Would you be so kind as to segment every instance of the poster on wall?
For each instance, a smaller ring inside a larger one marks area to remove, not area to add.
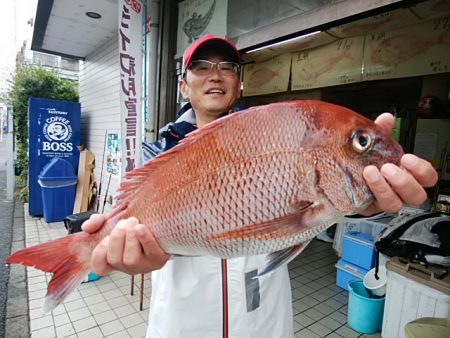
[[[121,119],[122,151],[122,174],[131,170],[140,165],[141,141],[142,140],[141,121],[142,71],[142,56],[143,22],[143,6],[141,2],[136,0],[120,0],[119,5],[119,53],[120,75],[120,103]]]
[[[117,175],[120,173],[122,153],[121,150],[122,145],[121,142],[121,136],[117,133],[108,133],[107,138],[107,150],[108,150],[106,159],[107,163],[107,172]]]
[[[428,21],[420,24],[392,31],[366,35],[366,40],[364,54],[364,69],[363,80],[373,80],[416,76],[446,72],[450,71],[450,16],[446,16]]]
[[[289,77],[291,61],[291,53],[287,53],[261,63],[250,64],[244,65],[243,90],[243,96],[254,96],[287,91],[289,82]]]
[[[410,8],[400,8],[395,10],[378,14],[348,23],[330,29],[326,31],[333,35],[341,38],[357,36],[361,36],[377,32],[381,32],[395,29],[406,25],[414,21],[419,22],[419,18],[411,12]]]
[[[321,47],[292,54],[292,79],[291,90],[302,90],[344,84],[361,81],[364,37],[356,37],[342,39]]]
[[[197,40],[206,34],[210,33],[221,37],[225,37],[227,33],[227,11],[228,1],[208,0],[186,0],[179,3],[178,29],[177,36],[177,58],[182,56],[188,45]]]
[[[446,16],[450,15],[450,1],[446,0],[435,0],[433,1],[426,1],[418,3],[409,9],[412,13],[418,17],[427,18],[434,18],[439,17]]]

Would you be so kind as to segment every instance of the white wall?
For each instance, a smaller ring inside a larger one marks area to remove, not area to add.
[[[94,171],[97,183],[97,187],[100,183],[100,177],[102,176],[100,203],[99,211],[101,211],[108,185],[109,178],[111,174],[106,171],[106,154],[103,155],[105,147],[105,133],[120,133],[119,87],[120,83],[119,58],[118,40],[116,36],[98,48],[94,53],[88,56],[82,64],[80,74],[81,131],[81,141],[90,151],[94,153],[96,166]],[[111,178],[111,182],[108,189],[107,200],[116,194],[116,190],[120,182],[120,176],[112,174]],[[111,205],[106,202],[105,211],[111,210]],[[104,158],[103,171],[103,176],[101,174],[103,157]]]

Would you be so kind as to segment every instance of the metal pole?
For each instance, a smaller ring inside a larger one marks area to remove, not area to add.
[[[156,129],[156,115],[158,104],[157,92],[158,80],[158,66],[159,50],[158,48],[160,28],[160,5],[161,1],[155,0],[148,0],[147,3],[149,8],[148,15],[151,21],[150,26],[150,32],[147,34],[148,42],[147,52],[148,56],[148,65],[149,63],[147,82],[148,80],[148,88],[147,99],[148,115],[146,128],[147,132],[145,136],[145,141],[155,141],[158,137],[158,133]]]
[[[14,172],[14,149],[13,145],[14,139],[14,134],[12,131],[12,124],[13,122],[11,113],[8,113],[7,122],[8,122],[7,127],[6,137],[7,155],[7,166],[6,170],[7,178],[7,200],[13,200],[14,196],[15,177]]]

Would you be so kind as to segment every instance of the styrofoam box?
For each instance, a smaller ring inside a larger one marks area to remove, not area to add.
[[[337,268],[336,279],[336,285],[348,291],[348,282],[355,280],[362,280],[364,276],[368,271],[360,267],[350,263],[342,259],[340,259],[335,266]]]
[[[343,241],[342,255],[342,259],[348,262],[361,267],[364,269],[369,270],[374,267],[375,261],[375,254],[374,241],[371,235],[359,232],[355,232],[351,231],[344,234]]]
[[[450,295],[444,293],[420,283],[414,281],[388,269],[387,274],[387,288],[384,312],[382,335],[383,338],[405,338],[404,328],[407,323],[416,319],[424,317],[446,317],[450,316]]]

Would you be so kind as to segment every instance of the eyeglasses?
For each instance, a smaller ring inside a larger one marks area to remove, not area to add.
[[[240,65],[234,62],[224,61],[216,63],[205,60],[193,60],[187,69],[191,70],[195,75],[209,75],[213,70],[214,66],[216,66],[220,74],[224,76],[231,76],[237,74],[239,74],[240,70]]]

